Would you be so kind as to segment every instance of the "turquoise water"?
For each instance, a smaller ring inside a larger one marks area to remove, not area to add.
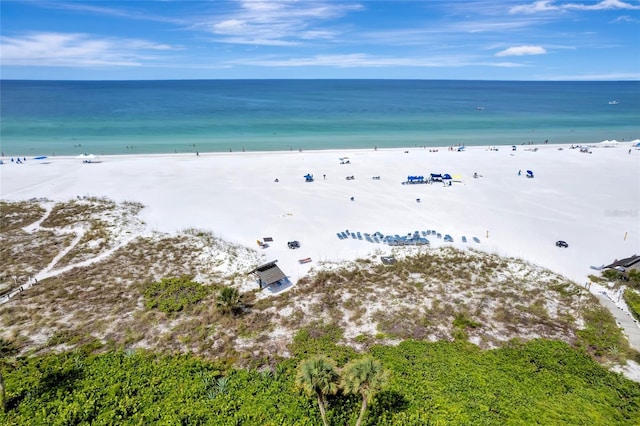
[[[213,80],[191,81],[4,81],[0,88],[1,123],[0,132],[2,151],[7,155],[70,155],[86,152],[101,154],[293,150],[354,148],[468,145],[503,145],[535,143],[592,143],[607,139],[628,140],[640,137],[640,82],[522,82],[399,80]]]

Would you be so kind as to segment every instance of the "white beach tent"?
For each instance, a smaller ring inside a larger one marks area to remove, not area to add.
[[[601,147],[616,147],[619,143],[618,141],[614,140],[605,140],[597,144]]]
[[[95,162],[95,161],[97,158],[97,156],[93,154],[89,154],[85,153],[75,157],[81,159],[82,159],[84,163],[90,163]]]

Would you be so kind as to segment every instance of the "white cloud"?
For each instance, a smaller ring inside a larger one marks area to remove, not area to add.
[[[509,13],[514,14],[522,13],[529,14],[542,12],[546,12],[562,10],[583,10],[587,11],[596,10],[640,10],[640,5],[634,5],[622,0],[602,0],[596,3],[589,4],[579,3],[570,3],[556,4],[554,0],[539,0],[529,4],[516,6],[510,8]]]
[[[245,33],[247,27],[244,21],[237,19],[229,19],[217,23],[213,25],[214,32],[224,34],[230,34]]]
[[[125,8],[113,8],[86,4],[82,4],[77,2],[68,3],[63,1],[35,1],[31,4],[40,7],[52,9],[57,9],[74,12],[103,16],[110,16],[128,19],[149,21],[171,23],[178,25],[186,25],[189,21],[172,17],[161,16],[149,13],[147,10],[143,12],[138,10]]]
[[[379,56],[359,53],[352,54],[316,55],[307,57],[279,58],[269,57],[240,59],[232,62],[235,64],[270,67],[308,67],[313,66],[343,68],[358,68],[409,67],[432,68],[478,66],[501,67],[520,67],[524,65],[508,62],[495,62],[477,61],[472,57],[461,55],[455,55],[424,57],[405,57]]]
[[[566,9],[587,10],[608,10],[617,9],[636,10],[640,10],[640,6],[630,4],[626,2],[619,0],[603,0],[595,4],[591,4],[571,3],[561,6]]]
[[[407,66],[434,66],[445,65],[440,61],[429,61],[424,59],[389,57],[376,56],[360,53],[355,53],[351,54],[317,55],[306,57],[288,58],[282,59],[276,58],[248,59],[235,61],[240,64],[274,67],[291,67],[314,66],[325,66],[342,68],[365,67]]]
[[[561,9],[559,7],[552,4],[554,0],[540,0],[533,3],[525,5],[521,5],[510,8],[509,13],[513,14],[522,13],[534,13],[552,11]]]
[[[61,66],[83,67],[100,66],[138,66],[154,58],[145,52],[173,50],[172,46],[134,39],[94,38],[90,35],[77,33],[34,33],[19,37],[8,37],[4,36],[0,38],[0,62],[4,65]]]
[[[613,73],[599,74],[586,74],[564,75],[553,75],[544,77],[545,80],[587,81],[603,81],[626,80],[640,80],[640,72],[611,72]]]
[[[636,23],[640,22],[640,20],[635,18],[633,18],[627,15],[623,15],[618,17],[612,21],[611,22],[611,23],[626,22],[632,23]]]
[[[540,46],[529,46],[523,45],[525,46],[516,46],[505,49],[496,53],[495,56],[499,57],[512,56],[519,56],[534,55],[547,54],[546,50]]]
[[[234,44],[247,44],[288,46],[297,45],[310,40],[335,38],[337,31],[319,27],[319,23],[332,19],[341,17],[349,12],[361,10],[362,6],[355,3],[338,4],[333,2],[313,1],[280,0],[267,2],[259,1],[241,1],[237,10],[211,21],[194,25],[198,28],[204,28],[219,37],[217,41]]]

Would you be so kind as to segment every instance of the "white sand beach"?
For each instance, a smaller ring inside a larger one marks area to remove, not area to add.
[[[62,201],[80,196],[105,197],[118,201],[138,201],[144,204],[143,218],[149,228],[166,233],[193,227],[211,231],[221,238],[263,251],[265,261],[275,260],[294,283],[320,262],[349,260],[376,252],[391,253],[392,246],[365,241],[364,234],[406,235],[415,231],[432,231],[452,236],[453,244],[428,235],[432,246],[451,244],[457,248],[472,247],[488,252],[517,257],[548,268],[582,284],[596,267],[640,252],[640,150],[631,147],[638,141],[591,145],[588,153],[562,145],[519,146],[514,152],[511,147],[468,147],[460,152],[447,147],[365,150],[176,154],[168,155],[102,156],[90,163],[74,157],[52,157],[15,164],[6,156],[0,169],[2,200],[20,200],[39,198]],[[441,183],[402,185],[410,174],[428,177],[430,173],[447,173],[462,180],[449,186]],[[363,235],[363,239],[339,239],[336,233],[348,230]],[[289,240],[298,240],[302,246],[294,251],[286,246]],[[256,243],[268,236],[274,239],[262,250]],[[555,241],[566,240],[569,248],[557,248]],[[313,174],[314,182],[305,182],[304,175]],[[526,170],[534,172],[534,178],[526,178]],[[302,258],[312,258],[310,263],[300,264]]]

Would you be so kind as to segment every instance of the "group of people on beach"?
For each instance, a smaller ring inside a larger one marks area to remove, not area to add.
[[[12,156],[10,160],[13,163],[20,164],[24,163],[27,161],[26,157],[23,157],[22,159],[19,157],[18,156],[15,160]],[[4,153],[2,153],[2,156],[4,156]]]

